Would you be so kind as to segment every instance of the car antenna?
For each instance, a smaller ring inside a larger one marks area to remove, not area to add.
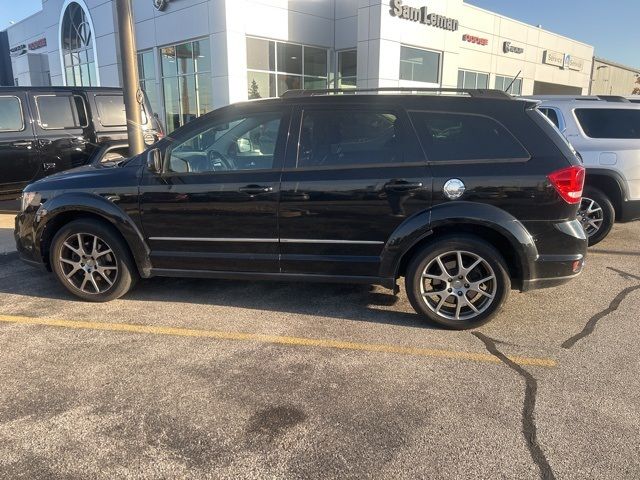
[[[520,70],[517,75],[516,75],[508,86],[505,90],[504,89],[505,93],[509,91],[509,90],[517,79],[519,78],[522,72],[522,70]]]

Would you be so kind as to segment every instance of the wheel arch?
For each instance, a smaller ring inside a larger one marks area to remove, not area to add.
[[[142,234],[131,218],[115,204],[104,198],[97,195],[80,193],[78,194],[64,194],[43,204],[39,211],[40,218],[35,231],[36,244],[40,255],[47,268],[51,270],[50,259],[50,251],[51,243],[57,232],[70,222],[80,219],[91,219],[99,221],[113,228],[121,238],[129,250],[141,276],[149,277],[151,268],[149,257],[150,252]]]
[[[624,185],[624,181],[620,175],[615,172],[603,169],[587,169],[585,181],[585,185],[599,189],[610,199],[614,207],[616,218],[622,217],[622,206],[626,196],[626,191]]]
[[[396,278],[405,274],[407,266],[416,252],[446,235],[459,234],[467,234],[477,236],[488,242],[502,254],[507,265],[514,287],[520,289],[524,280],[531,277],[531,266],[538,256],[533,240],[523,225],[508,213],[494,206],[469,202],[452,202],[434,207],[429,213],[429,223],[416,225],[420,220],[425,221],[426,216],[411,218],[399,228],[385,248],[381,264],[381,275]],[[411,235],[406,232],[412,230],[411,226],[416,227]],[[399,230],[403,235],[398,235]]]

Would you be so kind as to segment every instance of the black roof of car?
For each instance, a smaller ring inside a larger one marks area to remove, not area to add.
[[[91,91],[116,92],[121,92],[124,90],[120,87],[108,87],[86,86],[0,86],[0,92],[7,91],[62,91]]]

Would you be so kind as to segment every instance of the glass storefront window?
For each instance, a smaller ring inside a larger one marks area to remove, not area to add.
[[[487,89],[489,84],[489,75],[485,73],[475,72],[463,70],[458,70],[458,88],[471,89]]]
[[[92,32],[83,9],[77,2],[70,2],[65,11],[62,23],[61,34],[61,45],[63,56],[65,77],[67,86],[93,86],[98,85],[94,57]]]
[[[401,46],[400,71],[400,80],[403,80],[439,84],[440,53],[403,46]]]
[[[213,109],[213,99],[211,69],[211,55],[209,38],[203,39],[172,46],[161,48],[162,85],[165,104],[167,133],[172,131]],[[145,78],[146,84],[150,82]]]
[[[341,51],[337,53],[337,82],[336,84],[337,88],[355,88],[357,85],[357,50],[349,50],[347,51]]]
[[[277,71],[282,72],[302,75],[302,47],[303,46],[278,42],[277,45]]]
[[[323,89],[328,87],[328,66],[327,49],[247,37],[247,94],[249,99],[276,97],[289,90],[296,89]]]
[[[140,87],[147,95],[152,109],[155,114],[160,112],[159,103],[160,99],[159,94],[159,90],[156,79],[155,61],[154,52],[151,50],[138,53],[138,64]]]
[[[522,95],[522,79],[520,78],[515,79],[515,81],[513,77],[496,76],[495,89],[505,91],[508,93],[515,95]]]

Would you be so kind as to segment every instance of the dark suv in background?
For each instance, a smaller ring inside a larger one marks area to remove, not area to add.
[[[76,87],[0,87],[0,198],[16,198],[27,184],[47,175],[84,165],[96,159],[96,153],[100,153],[98,160],[112,160],[127,157],[128,139],[122,88]],[[152,111],[147,98],[143,94],[143,123],[141,127],[147,144],[152,144],[163,136],[162,128]]]
[[[415,310],[433,321],[452,328],[473,328],[489,320],[500,308],[512,288],[526,290],[561,284],[581,273],[587,242],[576,216],[584,183],[584,168],[559,133],[529,101],[515,100],[502,92],[470,90],[454,95],[374,94],[362,90],[338,96],[323,92],[289,92],[282,98],[238,104],[216,110],[180,128],[145,153],[113,166],[89,166],[41,180],[26,188],[15,232],[18,250],[25,261],[49,268],[67,290],[87,301],[109,301],[127,293],[139,277],[158,276],[348,282],[378,284],[397,291],[397,279],[404,275],[407,294]]]

